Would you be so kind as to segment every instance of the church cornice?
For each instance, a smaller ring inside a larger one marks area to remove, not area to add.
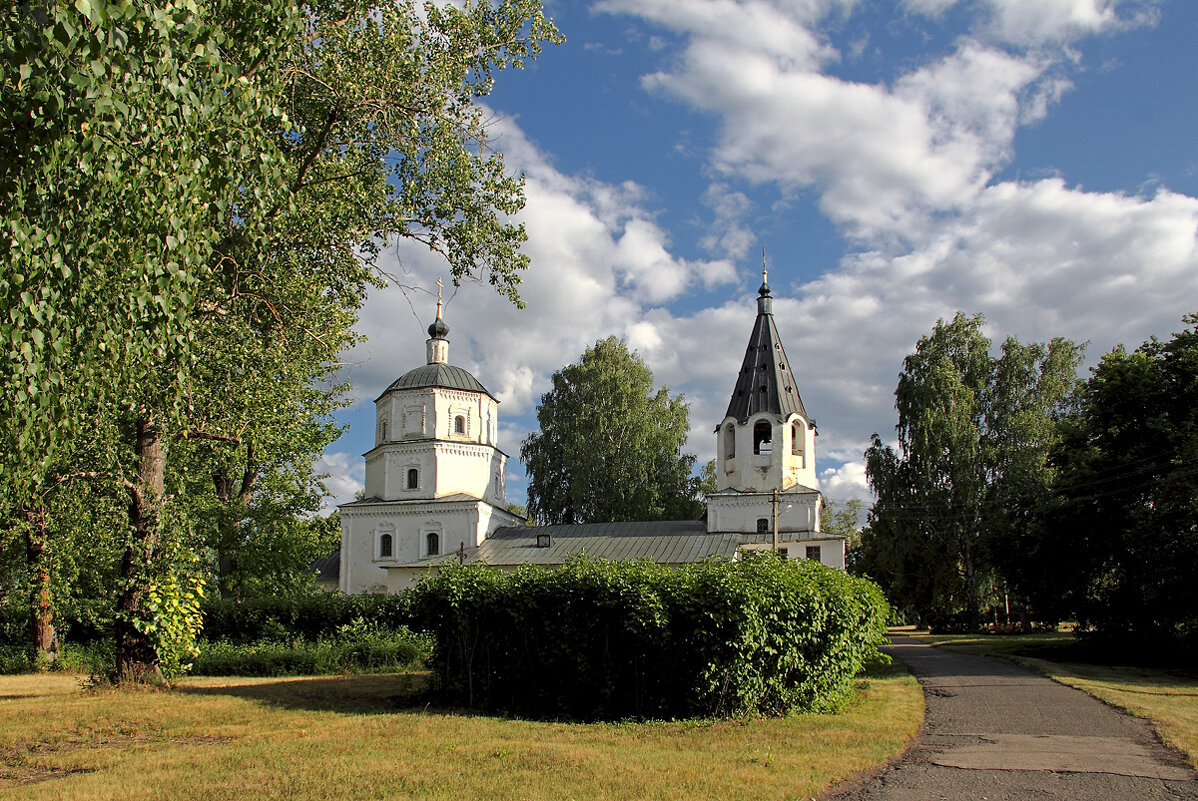
[[[740,507],[758,506],[763,503],[772,503],[773,497],[773,492],[758,492],[736,491],[734,492],[717,492],[706,496],[708,504],[715,502],[721,506]],[[777,495],[779,504],[794,503],[809,503],[815,500],[820,494],[818,490],[806,488],[797,491],[793,490],[781,491]]]
[[[450,440],[426,438],[395,440],[382,443],[363,454],[364,458],[370,461],[388,453],[424,454],[437,452],[485,458],[493,454],[498,454],[506,460],[510,455],[493,445],[470,442],[457,442]]]
[[[341,505],[337,508],[342,516],[374,516],[382,514],[407,516],[449,512],[469,512],[478,510],[482,505],[497,510],[501,508],[483,499],[429,499],[398,500],[366,499]]]

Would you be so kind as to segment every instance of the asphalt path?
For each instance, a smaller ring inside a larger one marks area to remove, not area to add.
[[[1198,775],[1175,753],[1163,746],[1145,721],[1128,716],[1084,694],[1006,661],[937,649],[906,637],[896,637],[889,652],[906,664],[922,685],[927,707],[924,728],[908,751],[898,760],[873,775],[835,789],[826,799],[840,801],[1002,801],[1018,799],[1074,799],[1081,801],[1198,800]]]

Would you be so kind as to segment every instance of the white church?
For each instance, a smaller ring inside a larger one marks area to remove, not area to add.
[[[821,495],[815,487],[815,423],[807,414],[773,319],[771,294],[764,271],[756,318],[724,419],[715,428],[717,491],[707,497],[706,519],[689,521],[598,523],[581,525],[533,526],[506,509],[505,483],[507,455],[497,447],[498,402],[469,371],[448,364],[448,332],[439,300],[436,319],[428,330],[427,363],[398,377],[376,400],[375,447],[366,453],[365,498],[339,506],[343,536],[340,551],[317,563],[317,584],[346,593],[399,592],[448,563],[484,563],[502,570],[525,564],[555,567],[577,553],[613,560],[644,559],[673,566],[713,557],[731,559],[751,550],[776,549],[788,559],[807,559],[844,569],[845,537],[820,532]]]

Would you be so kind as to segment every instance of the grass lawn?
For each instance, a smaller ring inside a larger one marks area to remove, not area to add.
[[[1079,659],[1086,653],[1074,647],[1075,639],[1068,633],[1040,633],[1028,635],[930,635],[920,632],[903,631],[939,646],[972,653],[990,654],[1009,657],[1061,683],[1078,688],[1107,703],[1151,721],[1162,740],[1185,754],[1191,765],[1198,768],[1198,674],[1170,670],[1091,663]],[[1104,663],[1119,660],[1103,658]]]
[[[783,719],[602,724],[571,724],[502,719],[413,706],[423,678],[418,675],[359,676],[291,679],[190,678],[172,690],[81,690],[79,678],[67,675],[0,676],[0,799],[182,799],[269,798],[308,799],[587,799],[808,799],[832,783],[875,765],[903,748],[922,722],[923,698],[913,677],[896,668],[861,682],[858,699],[841,715],[806,715]]]

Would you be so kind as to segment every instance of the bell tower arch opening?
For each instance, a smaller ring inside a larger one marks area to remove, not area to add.
[[[754,424],[753,433],[753,453],[756,455],[768,455],[772,454],[772,449],[773,427],[769,421],[765,420],[760,420]]]

